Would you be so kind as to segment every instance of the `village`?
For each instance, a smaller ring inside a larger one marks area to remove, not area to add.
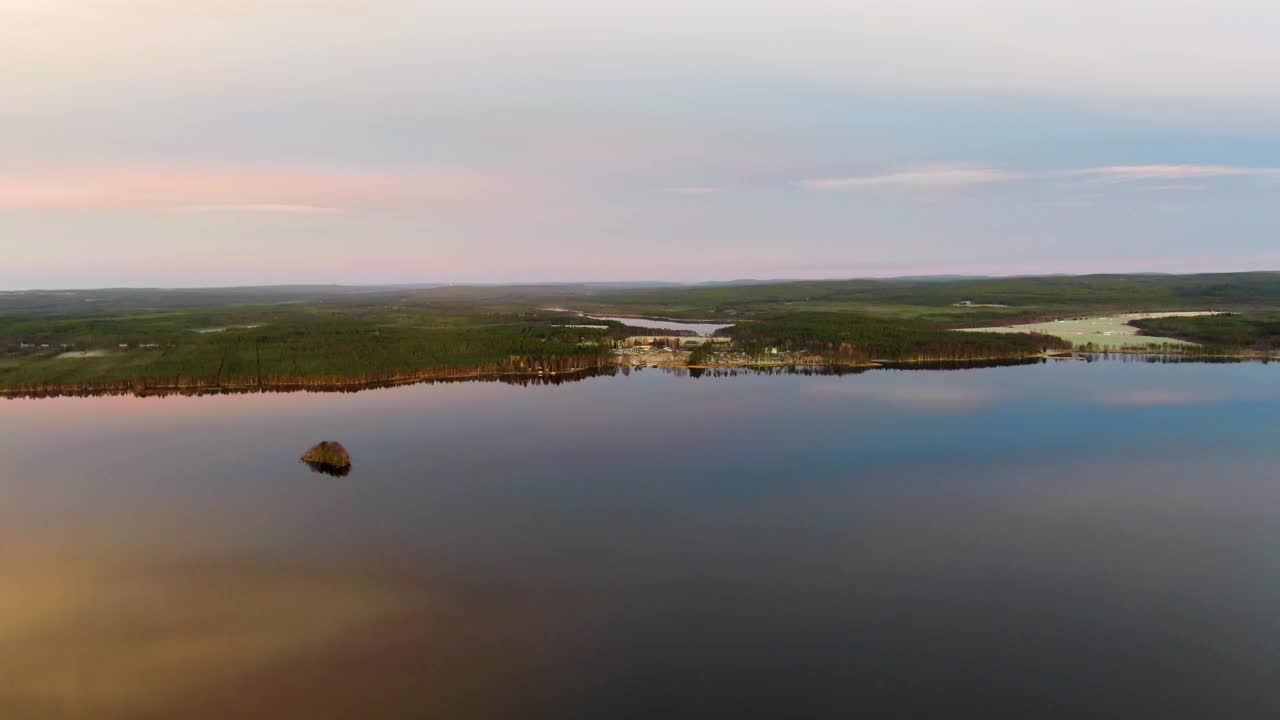
[[[618,364],[631,367],[712,366],[723,367],[753,365],[782,365],[795,363],[801,358],[801,354],[788,352],[775,347],[766,348],[761,355],[754,355],[731,349],[731,338],[715,336],[629,336],[610,352],[618,359]],[[704,348],[704,352],[695,352]]]

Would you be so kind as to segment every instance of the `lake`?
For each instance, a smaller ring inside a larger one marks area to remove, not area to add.
[[[613,321],[619,322],[631,327],[670,331],[691,331],[700,336],[709,336],[722,329],[733,327],[733,324],[727,324],[703,322],[667,320],[661,319],[633,317],[584,315],[584,317],[596,320]]]
[[[1155,364],[1111,360],[948,371],[875,370],[852,375],[678,375],[652,369],[555,385],[434,384],[335,394],[67,398],[0,401],[0,718],[554,718],[1019,716],[1024,717],[1275,717],[1280,698],[1280,367],[1263,364]],[[295,458],[321,439],[341,440],[355,460],[347,478],[312,473]]]
[[[631,327],[667,331],[690,331],[700,336],[712,336],[717,330],[733,327],[733,323],[718,323],[694,321],[683,321],[649,317],[625,316],[593,315],[561,307],[546,307],[544,311],[572,313],[581,319],[618,322]],[[571,324],[567,327],[595,327],[590,325]]]

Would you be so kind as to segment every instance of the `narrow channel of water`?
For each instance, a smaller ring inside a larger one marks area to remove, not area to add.
[[[701,336],[709,336],[721,329],[733,327],[733,323],[723,324],[700,322],[688,322],[669,320],[646,318],[611,316],[584,315],[584,317],[597,320],[620,322],[629,326],[655,330],[678,331],[692,331]]]

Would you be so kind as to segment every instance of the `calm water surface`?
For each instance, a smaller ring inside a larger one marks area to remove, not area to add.
[[[658,330],[677,331],[692,331],[701,336],[709,336],[721,329],[733,327],[733,324],[724,324],[700,322],[692,322],[632,317],[583,315],[584,317],[596,320],[615,321],[623,323],[628,326]]]
[[[653,370],[547,388],[484,383],[406,387],[357,393],[0,401],[0,718],[534,718],[1019,716],[1024,717],[1275,717],[1280,706],[1280,366],[1097,362],[942,372],[875,371],[851,376],[678,377]],[[349,478],[313,474],[295,459],[310,443],[340,439],[356,458]]]

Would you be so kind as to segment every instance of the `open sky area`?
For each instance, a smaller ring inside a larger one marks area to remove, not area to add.
[[[1280,3],[1251,0],[813,0],[595,1],[405,0],[0,0],[0,289],[325,283],[671,280],[1134,271],[1194,272],[1280,268]]]

